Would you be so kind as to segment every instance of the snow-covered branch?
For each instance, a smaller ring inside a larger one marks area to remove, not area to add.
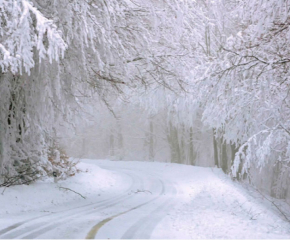
[[[0,10],[1,8],[0,17],[1,27],[0,36],[1,44],[0,48],[2,53],[0,56],[0,62],[1,72],[5,72],[10,71],[14,74],[18,73],[22,74],[22,67],[29,74],[31,69],[35,66],[35,62],[34,49],[36,49],[38,53],[39,61],[47,57],[52,63],[52,59],[58,61],[60,57],[64,57],[64,52],[67,46],[56,26],[52,21],[44,17],[42,13],[33,6],[32,3],[27,0],[13,0],[3,1],[0,1]]]

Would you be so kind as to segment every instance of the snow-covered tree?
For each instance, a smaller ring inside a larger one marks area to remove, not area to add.
[[[0,168],[1,174],[16,174],[15,170],[24,173],[14,182],[21,181],[29,181],[33,179],[35,175],[42,172],[47,164],[43,164],[48,161],[44,159],[47,155],[43,150],[46,140],[46,135],[42,126],[42,119],[43,115],[39,111],[43,106],[43,96],[45,91],[46,79],[40,79],[35,75],[40,70],[35,68],[45,61],[51,63],[58,62],[63,55],[67,46],[56,26],[52,21],[47,18],[27,0],[0,1],[0,20],[1,24],[0,33],[0,67],[1,71],[0,80],[0,94],[1,98],[0,105]],[[23,178],[26,173],[27,179]],[[44,168],[40,167],[42,162]],[[29,167],[33,164],[33,168]]]
[[[56,127],[60,124],[67,126],[75,121],[76,113],[80,113],[84,97],[89,97],[96,92],[109,108],[115,99],[121,94],[129,95],[133,93],[141,94],[139,89],[142,85],[143,90],[163,86],[174,91],[179,88],[184,88],[186,72],[182,70],[182,65],[190,66],[190,61],[195,61],[191,54],[193,35],[187,36],[191,29],[187,21],[193,21],[182,17],[182,13],[189,14],[189,2],[180,5],[173,1],[169,1],[140,3],[128,1],[45,1],[12,0],[0,2],[1,16],[1,154],[1,174],[14,174],[25,165],[39,165],[38,171],[42,171],[44,164],[48,166],[46,171],[51,173],[51,167],[47,159],[47,152],[52,138],[59,134]],[[180,27],[181,31],[174,31]]]
[[[171,0],[123,1],[67,0],[58,1],[46,0],[0,0],[0,97],[0,165],[1,174],[15,174],[26,165],[36,165],[37,172],[50,173],[54,168],[47,159],[57,155],[55,139],[60,139],[69,131],[79,134],[89,124],[92,128],[97,120],[103,123],[96,128],[104,138],[104,144],[110,155],[128,156],[128,149],[143,151],[142,158],[150,160],[164,156],[175,162],[203,165],[217,165],[227,172],[231,169],[233,176],[240,178],[246,176],[259,181],[257,170],[265,166],[272,171],[271,186],[280,197],[286,194],[285,182],[288,183],[290,149],[289,140],[289,55],[288,38],[289,32],[288,1],[215,0],[211,1]],[[76,142],[85,154],[88,150],[84,134]],[[130,127],[127,121],[134,121],[135,125]],[[210,144],[210,151],[203,146]]]
[[[258,170],[266,166],[284,176],[272,176],[273,184],[283,186],[284,196],[286,192],[285,183],[290,180],[286,176],[289,171],[289,157],[288,153],[289,137],[289,110],[288,101],[289,83],[288,78],[289,58],[288,37],[289,33],[288,22],[288,1],[239,1],[233,5],[229,19],[226,24],[230,30],[225,41],[220,42],[213,40],[219,48],[211,52],[211,56],[205,60],[206,64],[197,68],[202,77],[197,79],[199,94],[199,100],[203,106],[203,122],[216,129],[217,136],[227,143],[232,144],[239,148],[232,168],[234,176],[238,177],[247,176],[253,179],[253,174],[258,175]],[[221,21],[217,19],[217,25]],[[276,171],[278,165],[280,170]]]

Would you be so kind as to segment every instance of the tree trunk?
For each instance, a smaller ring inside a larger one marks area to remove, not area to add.
[[[217,142],[217,141],[215,137],[215,131],[213,128],[213,142],[214,152],[214,156],[215,166],[218,167],[219,167],[218,155]]]

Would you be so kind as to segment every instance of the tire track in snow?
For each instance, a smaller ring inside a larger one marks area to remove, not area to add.
[[[162,188],[162,189],[158,196],[144,203],[138,205],[123,212],[117,214],[105,219],[93,226],[89,232],[86,237],[86,239],[94,239],[101,227],[103,226],[110,221],[118,217],[126,214],[132,211],[142,207],[151,203],[155,201],[161,197],[165,192],[165,186],[164,182],[160,179],[159,180],[161,184]]]
[[[170,198],[166,200],[156,208],[144,217],[139,220],[126,231],[121,238],[122,239],[148,239],[150,238],[153,231],[159,222],[165,217],[167,213],[166,211],[174,206],[175,198],[174,200],[171,196]],[[172,195],[176,195],[177,192],[175,187],[174,186],[170,186],[170,190]]]
[[[48,226],[25,236],[21,239],[28,239],[37,238],[37,237],[45,232],[52,230],[60,225],[58,224],[52,224]],[[159,196],[146,202],[139,205],[122,213],[117,215],[121,215],[131,211],[149,203],[156,199],[160,197],[160,195],[164,194],[165,190],[164,189],[164,182],[159,179],[154,179],[156,182],[156,180],[161,183],[160,186],[161,184],[162,191]],[[130,196],[126,196],[126,199],[122,200],[121,202],[119,201],[116,203],[110,205],[106,205],[105,207],[97,209],[92,212],[88,212],[85,214],[82,215],[88,216],[100,211],[116,205],[134,197]],[[139,179],[137,178],[139,182],[139,188],[141,188],[142,189],[144,184],[143,179],[142,180],[139,176]],[[111,220],[112,217],[106,219],[101,221],[102,225]],[[153,174],[143,173],[147,175],[151,175]],[[124,170],[130,170],[131,172],[131,169],[121,169]],[[91,229],[90,233],[92,231]],[[69,219],[72,220],[74,219]],[[66,223],[61,223],[64,224]]]
[[[23,238],[34,238],[60,225],[63,220],[74,216],[76,217],[82,215],[86,215],[92,212],[92,206],[94,212],[108,208],[117,204],[124,201],[129,198],[128,194],[137,187],[142,187],[143,182],[142,182],[140,177],[137,177],[133,174],[124,173],[132,179],[132,185],[127,189],[125,193],[117,196],[112,199],[111,197],[107,199],[101,201],[97,203],[88,204],[84,206],[62,211],[55,214],[48,214],[43,216],[37,217],[24,221],[17,223],[5,228],[0,231],[0,239],[13,238],[18,238],[22,235],[28,232],[36,229],[45,225],[47,225],[46,227],[32,233]],[[16,229],[29,223],[39,219],[44,219],[46,220],[40,223],[36,223],[23,229],[16,230]],[[53,219],[58,219],[57,223],[49,224]],[[81,208],[81,210],[77,212],[74,210]],[[59,217],[59,213],[66,213],[60,216]],[[68,212],[73,212],[72,214]]]

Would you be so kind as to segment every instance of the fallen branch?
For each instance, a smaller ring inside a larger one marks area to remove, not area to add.
[[[6,191],[7,186],[5,186],[1,194],[4,195],[5,189]]]
[[[35,181],[41,177],[43,177],[42,176],[38,170],[32,170],[30,165],[27,169],[20,171],[17,175],[11,176],[4,176],[4,181],[1,185],[0,183],[0,187],[8,187],[16,185],[27,184],[28,184]]]
[[[269,199],[262,193],[257,189],[256,190],[259,194],[260,192],[260,195],[266,199],[268,201],[274,205],[272,206],[275,206],[278,211],[283,215],[286,220],[286,221],[290,222],[290,219],[288,217],[280,208],[275,202]]]
[[[152,192],[148,190],[140,190],[138,189],[134,192],[135,191],[131,191],[134,193],[138,193],[145,192],[143,193],[147,192],[151,194],[152,194]]]
[[[62,187],[58,187],[61,189],[68,190],[73,192],[77,194],[83,198],[84,199],[86,199],[86,197],[85,197],[81,194],[69,188]]]

